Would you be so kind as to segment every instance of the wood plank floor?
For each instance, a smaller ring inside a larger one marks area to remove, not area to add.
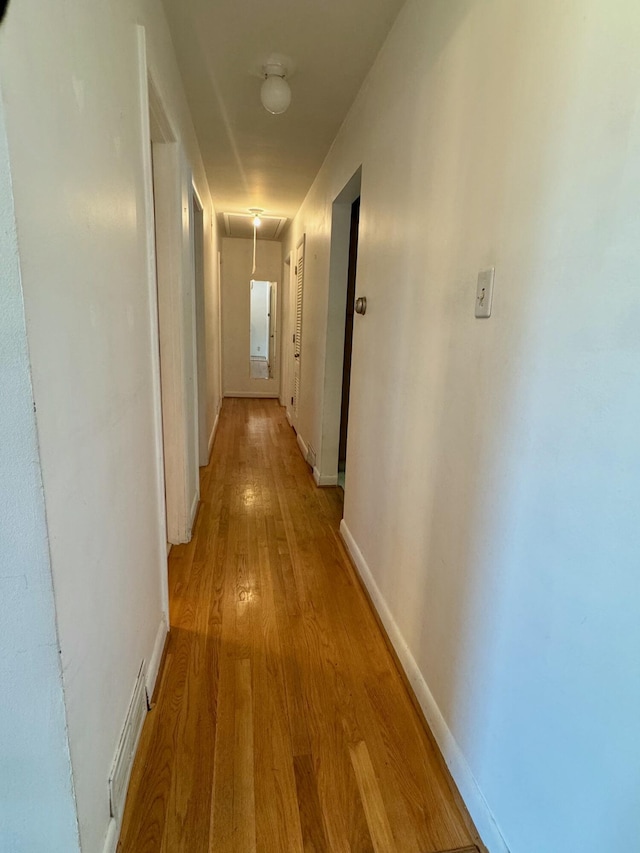
[[[278,401],[227,399],[224,404],[211,462],[202,472],[202,502],[192,543],[172,548],[170,559],[171,630],[153,710],[147,715],[132,776],[119,847],[120,853],[410,853],[477,850],[458,808],[439,757],[414,708],[338,536],[341,515],[340,490],[316,488]]]

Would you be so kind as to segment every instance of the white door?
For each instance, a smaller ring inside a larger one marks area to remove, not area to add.
[[[292,414],[293,426],[297,431],[298,415],[298,407],[300,394],[301,364],[302,319],[303,297],[304,263],[304,252],[305,242],[304,238],[297,247],[295,271],[296,288],[295,293],[295,307],[293,341],[293,365]]]

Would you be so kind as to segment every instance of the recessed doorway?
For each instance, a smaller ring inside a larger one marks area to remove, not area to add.
[[[347,286],[343,359],[342,384],[340,428],[338,463],[338,484],[344,491],[346,474],[347,445],[350,391],[355,299],[360,207],[360,196],[351,204],[349,252],[349,261],[347,279]]]
[[[348,489],[348,432],[350,403],[354,397],[351,376],[354,307],[356,291],[358,239],[360,216],[361,169],[359,169],[336,198],[332,207],[328,310],[325,356],[325,374],[322,422],[322,443],[317,470],[313,473],[319,486],[341,485]]]
[[[269,281],[250,280],[250,373],[251,379],[263,379],[267,380],[273,378],[276,372],[277,334],[277,283]]]

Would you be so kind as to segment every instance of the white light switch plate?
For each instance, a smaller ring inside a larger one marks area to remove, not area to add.
[[[475,318],[489,318],[491,315],[495,267],[490,268],[482,271],[478,274],[475,307]]]

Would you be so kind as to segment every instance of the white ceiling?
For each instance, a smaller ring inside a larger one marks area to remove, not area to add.
[[[386,36],[404,0],[163,0],[217,211],[241,213],[252,207],[264,208],[265,213],[292,218],[297,211]],[[296,68],[290,79],[293,96],[289,110],[281,116],[272,116],[261,107],[259,69],[272,52],[292,58]]]

